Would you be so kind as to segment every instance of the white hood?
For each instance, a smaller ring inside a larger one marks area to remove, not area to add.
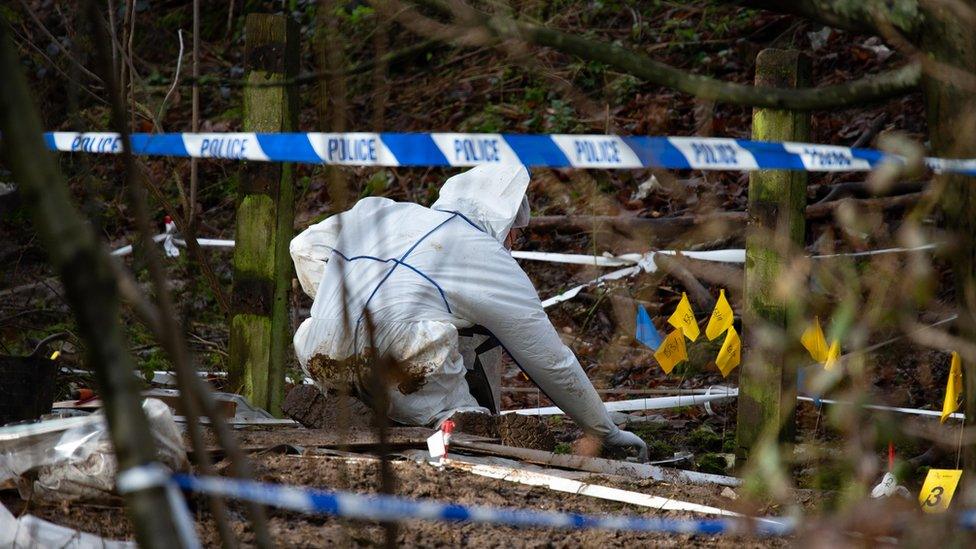
[[[503,243],[511,228],[518,228],[526,226],[529,220],[529,208],[526,192],[530,177],[526,167],[517,163],[504,165],[480,165],[448,179],[441,188],[438,199],[430,208],[447,211],[455,211],[465,216]]]

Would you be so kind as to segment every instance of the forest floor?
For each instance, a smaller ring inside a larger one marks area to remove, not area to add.
[[[750,109],[712,104],[646,84],[602,66],[544,50],[530,60],[487,47],[464,49],[433,46],[394,61],[378,79],[371,70],[341,80],[344,98],[310,85],[301,94],[300,131],[339,129],[401,131],[566,132],[750,137]],[[897,66],[905,60],[865,36],[823,29],[801,19],[701,3],[638,2],[636,9],[624,10],[612,2],[571,2],[561,9],[543,9],[531,15],[564,30],[592,29],[595,37],[617,41],[685,69],[743,83],[752,81],[755,53],[766,47],[798,48],[812,53],[815,84],[834,84]],[[659,368],[650,350],[634,340],[635,303],[646,306],[660,333],[685,288],[673,276],[645,274],[597,288],[549,309],[550,318],[607,401],[633,397],[613,390],[672,390],[737,385],[738,369],[724,380],[711,361],[719,345],[699,342],[689,349],[691,359],[668,375]],[[534,170],[529,192],[534,215],[611,215],[662,218],[746,210],[748,175],[728,172]],[[0,353],[23,354],[44,334],[74,330],[68,306],[23,208],[12,198],[0,206]],[[358,197],[373,195],[430,204],[449,170],[296,167],[296,230],[300,231]],[[427,467],[405,460],[395,463],[399,494],[455,501],[598,513],[638,513],[635,508]],[[855,448],[841,436],[847,424],[842,414],[801,402],[797,450],[790,496],[799,507],[834,506],[853,476],[863,485],[878,479],[854,475],[843,454]],[[651,412],[657,420],[628,426],[650,443],[651,459],[666,459],[681,451],[694,455],[680,467],[730,475],[723,456],[734,451],[735,405],[726,403]],[[160,120],[138,119],[138,130],[189,131],[189,89],[182,85],[161,109],[177,55],[175,33],[190,22],[188,4],[139,15],[136,99],[164,114]],[[779,541],[594,532],[517,531],[501,527],[407,523],[400,528],[402,544],[543,546],[742,543],[775,544]],[[940,408],[949,355],[902,341],[868,356],[861,380],[877,403],[917,408]],[[134,234],[115,159],[60,155],[60,162],[82,211],[111,249],[129,243]],[[880,134],[897,134],[925,143],[926,131],[921,95],[915,94],[885,103],[813,115],[811,142],[871,146]],[[50,59],[25,45],[44,42],[30,18],[14,9],[14,22],[49,130],[104,129],[105,107],[59,76]],[[189,341],[202,369],[226,370],[228,329],[213,292],[185,253],[167,266]],[[266,454],[253,456],[259,480],[376,492],[380,478],[372,463]],[[381,526],[273,511],[272,534],[283,545],[372,545],[382,539]],[[873,249],[895,245],[902,218],[898,212],[866,211],[858,234],[839,228],[836,214],[808,223],[807,251]],[[200,236],[231,239],[239,173],[230,162],[200,162]],[[204,2],[202,73],[216,79],[240,77],[243,64],[242,17],[225,29],[223,7]],[[520,249],[570,253],[647,252],[649,244],[575,230],[530,229],[522,238]],[[30,513],[119,539],[132,533],[120,506],[31,506]],[[352,67],[374,57],[375,15],[358,9],[338,12],[342,62]],[[931,443],[892,427],[900,418],[879,414],[869,439],[856,448],[882,465],[891,440],[900,460],[922,453]],[[203,131],[233,131],[241,129],[240,89],[218,84],[202,87]],[[603,273],[595,268],[524,261],[523,266],[544,299]],[[738,505],[715,490],[641,481],[627,484],[630,489],[733,509]],[[144,372],[172,369],[150,333],[124,313],[132,350]],[[503,409],[550,405],[509,361],[503,377]],[[188,162],[146,159],[145,168],[173,204],[183,203],[174,181],[188,181]],[[313,45],[319,28],[313,6],[302,11],[303,72],[319,70]],[[56,36],[74,39],[74,16],[33,1],[39,17]],[[823,199],[833,185],[863,180],[863,174],[819,174],[809,177],[809,203]],[[944,264],[934,262],[934,299],[925,312],[939,317],[952,298]],[[572,451],[580,432],[568,418],[549,418],[561,452]],[[713,238],[704,243],[692,235],[672,240],[673,247],[742,247],[742,237]],[[226,291],[231,281],[230,253],[214,250],[208,257]],[[85,369],[81,342],[75,336],[61,349],[64,365]],[[389,51],[419,42],[409,31],[392,26]],[[294,327],[307,315],[311,300],[297,291],[292,304]],[[63,378],[61,397],[92,382],[86,375]],[[860,273],[893,266],[873,258],[851,268]],[[146,279],[144,262],[138,256],[127,261],[142,281]],[[908,421],[918,434],[932,431],[933,420]],[[951,467],[957,455],[950,450],[933,465]],[[865,344],[887,339],[894,329],[872,333]],[[23,509],[7,491],[0,498],[15,512]],[[728,290],[734,309],[740,311],[741,291]],[[916,473],[907,483],[914,492],[923,478]],[[202,521],[205,538],[214,542],[212,526]],[[713,296],[723,287],[703,280]],[[154,215],[161,220],[164,208],[153,202]],[[243,529],[241,510],[235,506],[237,528]],[[690,516],[644,511],[647,516]],[[696,310],[700,321],[711,311]]]

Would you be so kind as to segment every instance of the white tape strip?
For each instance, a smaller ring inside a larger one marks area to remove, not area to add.
[[[527,251],[516,251],[511,252],[512,257],[525,260],[584,265],[606,267],[616,267],[630,265],[636,265],[644,256],[641,254],[627,254],[619,256],[603,255],[605,256]]]
[[[565,254],[544,254],[540,252],[517,252],[521,254],[533,254],[520,257],[513,251],[513,257],[532,260],[579,264],[586,264],[587,258],[592,261],[596,258],[596,266],[604,266],[600,261],[608,265],[617,261],[629,261],[638,256],[637,266],[619,270],[574,287],[567,291],[547,299],[542,302],[544,308],[573,299],[585,288],[601,284],[608,280],[614,280],[635,275],[641,272],[656,272],[657,268],[653,260],[654,254],[675,255],[680,252],[672,250],[663,250],[642,255],[630,254],[614,257]],[[726,250],[698,251],[681,251],[681,255],[694,259],[709,261],[732,263],[745,263],[745,249],[728,249]],[[824,259],[838,257],[855,257],[917,251],[935,249],[938,244],[927,244],[910,248],[891,248],[861,252],[809,256],[813,259]]]
[[[932,250],[937,248],[938,244],[928,244],[909,248],[900,247],[866,251],[820,255],[811,256],[811,259],[823,259],[839,257],[857,257],[888,254],[895,253],[904,253],[917,251]]]
[[[449,454],[444,464],[451,468],[460,469],[480,476],[532,486],[544,487],[556,491],[652,508],[661,511],[679,511],[735,517],[743,516],[738,513],[714,507],[631,491],[582,482],[577,480],[525,468],[510,460],[503,460],[513,465],[509,466],[494,464],[483,458],[465,457]]]
[[[868,404],[861,404],[862,408],[883,411],[888,411],[897,413],[921,416],[940,417],[942,413],[939,411],[907,408]],[[829,399],[817,399],[805,396],[797,396],[798,400],[807,402],[818,403],[822,403],[834,405],[855,405],[854,403]],[[963,420],[966,416],[962,413],[952,413],[949,418]]]
[[[110,252],[110,255],[115,256],[125,256],[131,254],[133,250],[133,246],[131,245],[126,245],[119,248]],[[164,233],[153,236],[153,241],[158,243],[163,241],[170,235]]]
[[[580,285],[558,295],[541,302],[544,309],[555,304],[566,301],[575,297],[582,290],[590,286],[601,284],[606,281],[619,279],[635,275],[645,269],[639,264],[638,266],[630,267],[611,272],[595,279],[585,284]]]

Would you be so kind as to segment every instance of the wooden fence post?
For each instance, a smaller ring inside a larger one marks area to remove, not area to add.
[[[736,439],[736,455],[744,459],[766,429],[778,429],[779,440],[791,442],[795,431],[796,380],[795,347],[789,340],[780,348],[758,352],[757,333],[761,325],[785,329],[790,321],[788,304],[774,294],[774,289],[791,249],[802,250],[804,242],[807,175],[805,171],[762,170],[751,172],[748,209],[749,219],[746,241],[744,332],[754,350],[746,353],[740,374]],[[764,87],[806,87],[810,85],[811,65],[809,57],[797,51],[768,49],[760,52],[757,58],[755,84]],[[752,136],[757,141],[809,141],[810,119],[808,113],[773,109],[754,109]]]
[[[242,169],[235,226],[234,276],[232,314],[230,329],[230,382],[234,389],[243,389],[243,394],[254,404],[280,417],[284,386],[284,367],[290,332],[287,310],[292,271],[288,248],[293,232],[294,202],[293,169],[289,163],[249,163]],[[295,23],[284,15],[250,14],[246,20],[246,82],[251,85],[244,88],[244,130],[248,132],[279,132],[294,131],[297,125],[297,95],[293,85],[267,86],[296,76],[299,62],[298,30]]]

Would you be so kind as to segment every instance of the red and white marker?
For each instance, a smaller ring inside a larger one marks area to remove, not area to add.
[[[170,215],[164,216],[165,237],[162,242],[165,255],[172,258],[178,257],[180,253],[173,240],[176,233],[177,228]]]
[[[428,450],[431,458],[436,458],[438,465],[442,464],[444,457],[448,452],[451,435],[456,424],[451,419],[447,419],[442,423],[441,428],[427,439]]]
[[[441,431],[443,431],[443,437],[445,449],[445,454],[449,449],[449,447],[451,436],[455,427],[454,420],[448,419],[443,422],[441,427]]]

